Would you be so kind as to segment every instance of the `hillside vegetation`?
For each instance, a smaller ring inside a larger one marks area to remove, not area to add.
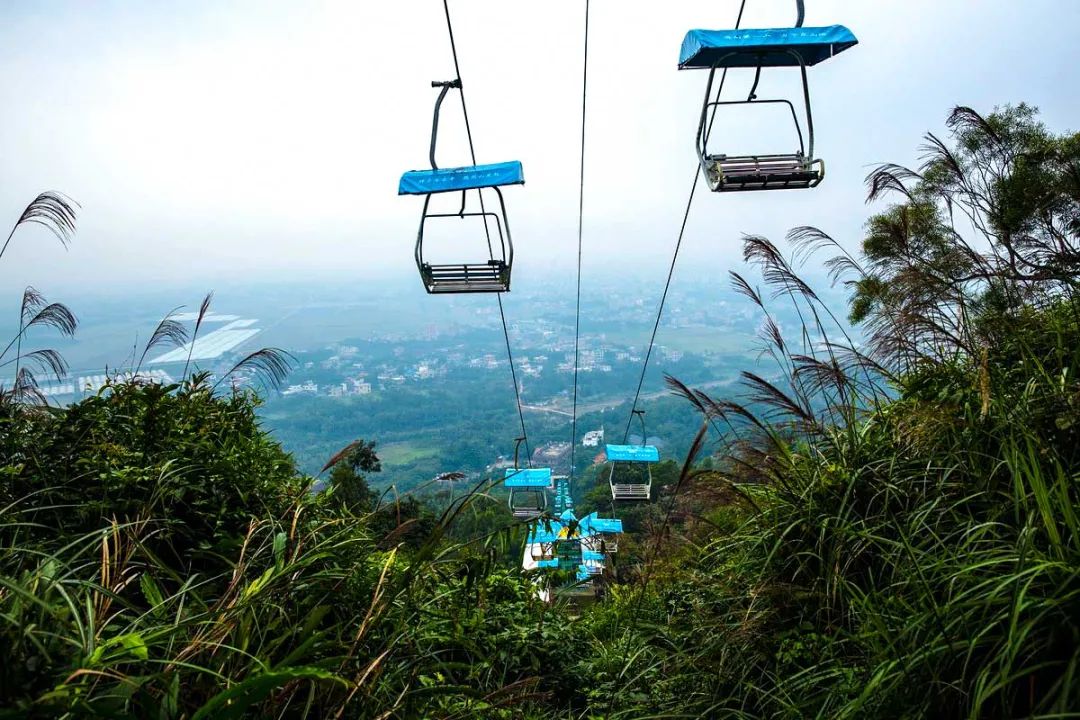
[[[928,136],[920,169],[883,165],[868,177],[870,199],[892,202],[868,221],[860,253],[850,254],[820,229],[793,229],[791,259],[764,237],[745,238],[744,259],[762,274],[763,291],[737,273],[734,285],[763,313],[762,351],[776,363],[770,374],[744,373],[738,401],[713,397],[671,379],[671,388],[703,417],[684,467],[664,466],[655,501],[628,511],[632,535],[617,554],[605,601],[583,609],[538,600],[535,582],[514,567],[523,533],[492,506],[485,485],[433,510],[411,496],[376,495],[364,476],[379,469],[376,445],[357,441],[329,460],[321,493],[256,421],[257,394],[216,391],[201,374],[169,387],[122,380],[63,411],[35,403],[29,382],[0,400],[0,715],[49,717],[638,718],[644,717],[833,718],[1059,718],[1080,716],[1080,296],[1080,135],[1052,135],[1023,104],[985,116],[961,107],[949,116],[950,139]],[[822,250],[837,280],[849,283],[855,336],[796,274],[793,263]],[[582,506],[604,507],[603,476],[590,468],[579,487]],[[773,319],[777,302],[796,308],[804,326],[783,332]]]

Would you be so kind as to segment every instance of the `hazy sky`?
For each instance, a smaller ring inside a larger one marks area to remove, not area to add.
[[[434,95],[429,81],[453,76],[440,0],[321,2],[8,2],[0,9],[0,121],[0,220],[9,224],[38,190],[61,189],[82,203],[78,235],[67,253],[41,233],[27,232],[0,264],[4,296],[29,282],[51,294],[132,284],[207,283],[228,277],[404,276],[413,270],[412,250],[421,200],[395,195],[400,172],[425,166]],[[736,265],[740,233],[757,232],[779,238],[792,225],[815,224],[854,244],[865,216],[862,182],[869,165],[881,161],[915,162],[922,132],[941,131],[946,110],[959,102],[987,112],[999,104],[1024,100],[1039,106],[1055,130],[1077,129],[1080,1],[1061,0],[807,0],[807,25],[846,24],[860,38],[859,46],[811,70],[818,148],[829,174],[818,190],[718,195],[699,193],[688,230],[683,267],[723,272]],[[731,27],[739,0],[593,0],[587,124],[585,274],[609,274],[630,263],[663,274],[695,168],[693,141],[706,74],[675,71],[681,36],[691,27]],[[528,184],[505,191],[517,248],[517,278],[572,264],[575,252],[583,0],[450,0],[479,162],[521,159]],[[748,0],[744,27],[790,26],[795,16],[792,0]],[[467,164],[458,104],[447,103],[439,156],[442,165]],[[790,72],[764,73],[760,97],[792,89]],[[745,93],[750,73],[740,73],[729,87]],[[750,119],[731,129],[769,128]]]

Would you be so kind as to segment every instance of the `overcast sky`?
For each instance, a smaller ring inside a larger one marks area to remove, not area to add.
[[[421,200],[395,195],[400,172],[425,166],[434,94],[429,81],[454,75],[440,0],[317,2],[128,2],[4,2],[0,11],[0,220],[9,224],[40,189],[59,189],[82,203],[77,237],[67,253],[41,233],[26,232],[0,264],[0,286],[11,290],[30,282],[51,294],[132,284],[211,283],[226,277],[404,276],[413,270],[412,250]],[[960,102],[986,112],[1005,102],[1033,102],[1054,130],[1077,129],[1080,2],[1063,0],[807,0],[806,25],[847,24],[860,45],[811,70],[818,153],[826,162],[828,177],[817,190],[719,195],[698,193],[681,262],[699,270],[736,268],[739,236],[746,231],[780,237],[790,225],[815,224],[854,244],[866,215],[862,182],[869,165],[881,161],[915,162],[922,132],[941,129],[947,109]],[[706,73],[675,70],[680,43],[686,29],[732,27],[739,0],[592,0],[586,164],[585,274],[600,277],[632,264],[648,269],[666,266],[695,169],[693,143]],[[527,184],[505,190],[517,249],[515,276],[572,266],[575,249],[584,0],[450,0],[479,162],[523,161]],[[443,166],[468,163],[459,105],[447,103],[439,154]],[[794,21],[794,1],[748,0],[744,27],[786,26]],[[759,97],[791,91],[790,71],[765,72]],[[750,128],[775,131],[766,120],[736,120],[731,139]],[[741,73],[730,82],[733,95],[749,86],[750,73]]]

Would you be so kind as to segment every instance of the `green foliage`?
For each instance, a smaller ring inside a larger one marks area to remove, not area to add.
[[[256,396],[245,392],[216,396],[198,377],[177,387],[119,381],[63,412],[5,405],[2,462],[5,494],[0,517],[0,715],[176,717],[379,717],[458,716],[519,717],[576,682],[559,668],[573,667],[577,652],[564,614],[541,603],[532,580],[496,567],[482,545],[430,540],[448,535],[431,511],[407,496],[389,504],[369,494],[370,507],[344,507],[334,492],[310,493],[311,479],[296,475],[290,459],[256,424]],[[359,483],[379,466],[373,443],[357,442],[335,465]]]
[[[376,473],[381,471],[381,464],[375,452],[375,443],[360,439],[352,443],[333,459],[329,479],[330,490],[334,499],[350,510],[357,512],[368,512],[374,509],[378,502],[378,496],[369,486],[364,473]]]
[[[869,343],[857,342],[767,238],[747,237],[743,255],[804,324],[797,337],[785,336],[763,296],[736,274],[737,287],[764,315],[762,357],[776,364],[772,374],[744,373],[741,400],[715,398],[670,379],[671,388],[724,437],[718,454],[699,460],[700,432],[683,467],[669,461],[653,467],[655,501],[617,510],[627,526],[604,602],[541,602],[538,579],[517,571],[524,529],[482,482],[464,492],[443,475],[429,507],[407,494],[372,492],[367,478],[382,468],[373,442],[356,440],[326,464],[328,489],[318,494],[256,422],[257,397],[248,393],[216,394],[200,375],[173,387],[119,381],[65,411],[0,403],[0,707],[2,716],[493,718],[541,717],[938,718],[1076,717],[1080,712],[1080,300],[1074,291],[1079,139],[1048,134],[1030,108],[1020,105],[983,118],[963,107],[952,114],[953,146],[929,137],[928,160],[919,174],[889,165],[871,175],[871,196],[898,191],[905,199],[870,220],[861,258],[843,254],[828,263],[853,284],[852,315],[865,322]],[[591,465],[578,475],[578,513],[612,508],[605,468]],[[947,211],[959,208],[990,244],[984,253],[957,232]],[[840,246],[816,228],[797,228],[790,236],[800,250]]]
[[[767,717],[1071,717],[1080,712],[1080,526],[1080,459],[1076,426],[1080,419],[1080,305],[1070,276],[1077,242],[1074,137],[1053,138],[1023,105],[983,118],[964,108],[953,113],[954,148],[930,138],[930,157],[920,176],[889,165],[871,175],[871,196],[892,189],[906,200],[870,220],[862,258],[841,255],[829,262],[837,273],[855,273],[852,315],[868,320],[870,354],[851,341],[811,344],[810,336],[828,337],[828,310],[767,239],[747,238],[745,253],[780,297],[794,305],[807,324],[798,340],[770,331],[771,313],[757,292],[744,293],[766,313],[764,344],[782,381],[743,375],[761,412],[672,383],[701,413],[730,429],[733,440],[710,482],[729,490],[725,513],[710,512],[717,525],[690,553],[668,554],[667,569],[652,586],[621,594],[593,620],[598,642],[628,660],[605,671],[610,716],[634,717],[645,705],[660,715]],[[951,225],[946,205],[969,210],[974,226],[991,239],[987,254],[976,253]],[[840,247],[819,230],[799,227],[791,236],[799,248]],[[683,504],[701,500],[700,486]]]
[[[0,490],[0,503],[17,509],[21,524],[13,532],[56,544],[98,530],[110,523],[154,523],[151,549],[190,569],[222,566],[217,556],[234,552],[253,517],[280,517],[307,488],[307,482],[295,474],[291,458],[257,426],[255,397],[241,392],[220,398],[197,378],[176,387],[130,382],[109,383],[100,393],[62,412],[40,413],[9,407],[2,421],[9,428],[2,441],[7,480]]]

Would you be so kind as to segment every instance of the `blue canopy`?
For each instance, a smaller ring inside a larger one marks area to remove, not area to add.
[[[840,24],[826,27],[811,27],[770,29],[690,30],[684,38],[680,52],[679,69],[726,67],[786,67],[804,65],[811,66],[857,44],[857,39],[849,29]]]
[[[527,544],[548,543],[553,543],[558,540],[560,534],[565,534],[566,528],[566,524],[558,520],[546,518],[536,522],[530,527],[530,531],[527,540]]]
[[[646,445],[614,445],[608,444],[606,447],[606,457],[608,461],[625,462],[653,463],[659,461],[659,454],[656,446]]]
[[[527,540],[528,544],[547,544],[554,543],[558,538],[558,533],[562,526],[558,524],[552,524],[551,529],[538,527],[532,530],[529,535]]]
[[[547,488],[551,483],[551,472],[550,468],[533,468],[527,469],[507,468],[505,472],[504,480],[504,486],[512,488]]]
[[[556,557],[556,559],[541,560],[536,563],[536,568],[541,568],[548,569],[546,568],[557,569],[559,566],[559,561]]]
[[[405,172],[400,179],[398,195],[423,195],[524,183],[522,164],[518,160],[500,163],[433,170],[419,170]]]
[[[583,582],[589,579],[590,574],[587,568],[583,565],[579,565],[577,569],[576,576],[576,580],[579,582]]]
[[[603,553],[597,551],[591,550],[584,550],[582,554],[582,559],[585,561],[603,561],[604,557]]]
[[[615,534],[623,532],[623,524],[621,519],[605,518],[599,518],[594,511],[581,520],[581,524],[586,530],[588,535],[599,533]]]

